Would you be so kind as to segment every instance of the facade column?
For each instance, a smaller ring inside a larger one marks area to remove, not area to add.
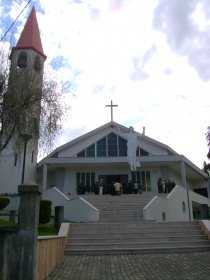
[[[43,166],[43,172],[42,181],[43,193],[47,188],[47,180],[48,166],[49,165],[45,164]]]
[[[189,221],[192,221],[191,209],[191,205],[189,197],[189,189],[187,183],[186,178],[185,163],[183,159],[182,159],[180,163],[181,178],[182,186],[186,189],[187,195],[188,210],[189,212]]]
[[[209,175],[207,179],[208,183],[207,192],[208,194],[208,198],[210,198],[210,177]]]

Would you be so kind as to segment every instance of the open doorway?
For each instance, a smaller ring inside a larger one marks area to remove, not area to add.
[[[128,184],[128,175],[126,174],[109,174],[105,175],[103,174],[98,176],[98,180],[103,179],[104,185],[104,194],[109,194],[113,193],[113,185],[115,182],[119,182],[123,184]]]

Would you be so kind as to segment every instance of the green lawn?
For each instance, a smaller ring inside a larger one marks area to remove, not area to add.
[[[1,219],[0,220],[0,226],[5,226],[12,225],[12,226],[17,224],[14,222],[9,222],[5,220]]]
[[[41,224],[39,225],[38,234],[40,236],[55,235],[59,234],[58,233],[58,230],[54,228],[54,226],[53,225],[45,224]]]
[[[39,236],[56,235],[58,234],[58,230],[54,228],[54,226],[53,225],[45,224],[40,224],[38,230],[38,234]],[[7,220],[0,219],[0,226],[17,225],[17,223],[11,222],[5,221]]]

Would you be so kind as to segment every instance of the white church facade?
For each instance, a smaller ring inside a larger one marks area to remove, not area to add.
[[[205,196],[209,198],[209,191],[208,176],[200,169],[184,156],[177,153],[168,146],[149,137],[142,133],[134,131],[137,139],[137,145],[134,149],[136,165],[134,168],[130,164],[127,152],[129,148],[128,144],[129,128],[112,121],[102,126],[95,129],[59,147],[38,163],[37,169],[38,179],[38,183],[42,185],[43,190],[53,187],[56,187],[64,193],[70,195],[76,194],[80,184],[84,185],[87,193],[94,193],[97,182],[102,178],[104,185],[104,194],[110,193],[110,186],[116,181],[126,185],[131,181],[136,181],[141,185],[142,191],[149,192],[158,193],[158,187],[157,183],[159,176],[165,180],[169,180],[180,186],[187,188]]]

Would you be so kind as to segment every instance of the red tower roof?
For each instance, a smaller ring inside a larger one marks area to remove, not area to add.
[[[44,55],[40,34],[38,23],[37,21],[35,8],[33,7],[29,16],[27,20],[23,30],[15,48],[13,49],[33,49],[41,55],[46,59],[46,56]]]

